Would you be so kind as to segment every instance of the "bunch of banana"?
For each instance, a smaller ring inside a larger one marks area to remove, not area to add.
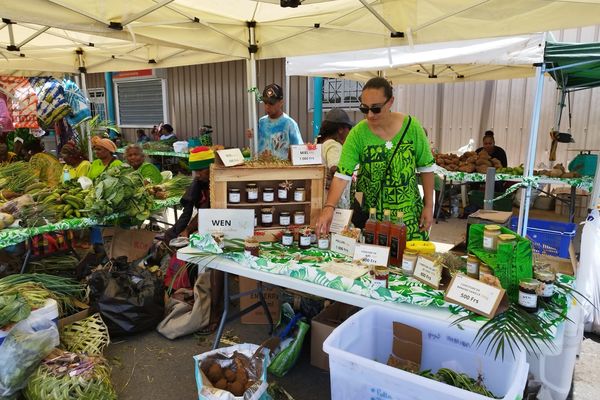
[[[53,209],[57,216],[58,220],[83,217],[87,216],[84,211],[85,207],[84,199],[91,189],[84,190],[77,184],[66,183],[53,189],[48,188],[46,184],[33,184],[26,188],[26,193],[30,194],[37,203],[45,204]]]

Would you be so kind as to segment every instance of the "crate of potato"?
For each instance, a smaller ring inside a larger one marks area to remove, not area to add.
[[[484,149],[478,153],[473,151],[464,153],[460,158],[458,155],[450,153],[447,154],[439,153],[435,155],[436,164],[441,167],[449,171],[458,171],[468,173],[472,173],[476,172],[481,173],[486,173],[488,167],[501,168],[502,166],[499,160],[490,156]]]

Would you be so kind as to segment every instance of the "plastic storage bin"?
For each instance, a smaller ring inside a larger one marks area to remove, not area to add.
[[[528,219],[527,238],[531,239],[532,243],[532,247],[535,252],[552,256],[564,258],[569,258],[569,246],[576,234],[577,226],[575,223],[569,223],[531,219]],[[518,223],[518,217],[512,217],[510,225],[510,229],[516,232]]]
[[[29,318],[33,315],[45,316],[56,324],[58,324],[58,319],[59,315],[57,302],[53,299],[48,299],[43,307],[32,311]],[[9,333],[12,327],[5,330],[0,329],[0,345],[2,344],[5,338]]]
[[[178,142],[174,142],[173,145],[174,152],[180,153],[184,153],[188,152],[188,142],[186,141],[176,141]]]
[[[499,398],[514,400],[521,397],[527,380],[528,368],[525,354],[517,350],[514,358],[509,354],[504,361],[494,359],[493,355],[485,355],[486,342],[481,348],[470,347],[476,333],[474,329],[460,329],[455,326],[450,326],[450,320],[437,320],[416,314],[411,314],[377,306],[373,306],[362,310],[341,324],[325,341],[323,347],[325,352],[329,354],[331,389],[332,399],[411,400],[450,399],[460,400],[473,399],[487,399],[487,397],[460,389],[398,369],[385,365],[392,350],[393,337],[392,324],[395,321],[420,329],[422,333],[422,346],[421,369],[436,371],[444,366],[476,378],[481,373],[487,388]]]
[[[571,387],[576,359],[579,352],[583,336],[584,326],[582,317],[583,315],[583,309],[579,303],[572,299],[573,303],[569,310],[567,315],[570,320],[565,322],[565,329],[564,333],[563,346],[560,353],[556,355],[528,355],[528,361],[530,365],[530,370],[534,380],[541,382],[542,386],[537,396],[538,400],[564,400],[568,397]]]
[[[514,194],[512,194],[500,199],[493,202],[493,210],[502,211],[512,211],[513,205]],[[485,194],[484,191],[474,190],[468,192],[469,205],[474,205],[482,209],[484,205],[484,198]],[[494,194],[494,198],[501,196],[504,193],[496,192]]]

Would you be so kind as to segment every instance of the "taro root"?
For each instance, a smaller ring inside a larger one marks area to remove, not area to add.
[[[222,378],[214,384],[214,387],[219,388],[217,389],[227,390],[228,386],[227,380],[224,378]]]
[[[222,369],[218,363],[213,363],[215,364],[211,365],[208,371],[208,378],[213,384],[217,382],[223,378],[223,373]]]
[[[229,368],[228,368],[224,370],[224,376],[229,383],[234,382],[236,379],[236,373],[235,373]]]
[[[233,382],[228,384],[227,386],[227,390],[236,396],[242,396],[244,393],[245,389],[244,385],[240,382],[239,381],[235,381]]]

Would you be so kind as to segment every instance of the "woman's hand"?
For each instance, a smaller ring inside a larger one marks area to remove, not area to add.
[[[187,229],[185,229],[178,235],[181,237],[189,237],[189,233]]]
[[[322,209],[317,222],[315,229],[317,236],[329,233],[330,225],[332,221],[334,211],[334,207],[326,207]]]
[[[420,219],[420,222],[419,227],[421,232],[427,232],[431,228],[433,221],[433,209],[434,208],[425,206],[423,209]]]

